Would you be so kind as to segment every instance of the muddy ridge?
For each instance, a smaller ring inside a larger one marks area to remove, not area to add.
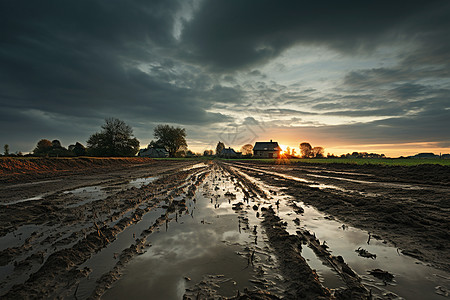
[[[448,274],[449,251],[448,186],[407,181],[407,175],[395,180],[379,178],[385,169],[375,171],[336,167],[262,164],[225,161],[200,162],[190,161],[156,161],[150,164],[143,164],[95,173],[53,177],[48,181],[4,183],[0,187],[3,194],[0,200],[0,298],[5,299],[33,298],[97,299],[140,298],[150,295],[166,299],[393,299],[417,297],[431,299],[448,295],[450,282]],[[442,270],[430,268],[427,263],[437,266]],[[403,270],[411,270],[411,278]],[[32,198],[21,199],[22,194]]]

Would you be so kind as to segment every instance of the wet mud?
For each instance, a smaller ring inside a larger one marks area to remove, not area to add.
[[[421,183],[404,170],[377,170],[347,167],[289,166],[234,162],[165,161],[145,166],[137,166],[105,173],[56,178],[38,183],[28,182],[0,185],[3,194],[0,200],[0,297],[4,299],[35,298],[96,299],[154,298],[162,299],[438,299],[448,296],[450,277],[449,272],[448,186],[446,175],[434,175]],[[19,189],[28,198],[21,198],[13,193]],[[389,173],[384,181],[380,176],[385,171]]]
[[[273,185],[286,188],[289,194],[337,218],[344,223],[351,224],[357,227],[362,228],[372,233],[374,237],[380,237],[393,243],[404,254],[432,264],[433,266],[450,272],[450,220],[449,216],[450,208],[450,168],[436,165],[425,165],[414,167],[399,167],[344,165],[317,166],[287,165],[271,165],[254,163],[250,164],[236,164],[253,176]]]

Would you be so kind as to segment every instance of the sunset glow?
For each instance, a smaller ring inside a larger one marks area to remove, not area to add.
[[[182,1],[172,4],[141,3],[128,6],[113,4],[108,8],[82,3],[79,9],[68,11],[67,19],[54,12],[60,4],[36,4],[32,19],[23,15],[27,4],[11,5],[1,11],[5,38],[0,55],[2,85],[0,128],[3,142],[9,144],[10,152],[30,152],[41,138],[58,139],[65,147],[78,141],[84,145],[91,134],[109,117],[122,119],[133,128],[142,149],[154,139],[153,129],[161,123],[186,128],[188,149],[199,153],[214,148],[219,140],[238,151],[245,144],[272,140],[297,151],[301,141],[325,148],[325,153],[339,155],[351,152],[378,152],[392,157],[412,155],[421,152],[450,153],[449,133],[450,123],[449,27],[446,6],[431,1],[405,8],[408,4],[376,5],[378,10],[367,9],[365,2],[348,3],[332,2],[320,5],[312,1],[282,5],[276,2]],[[85,20],[83,12],[107,17],[92,28],[95,18]],[[49,43],[35,41],[38,36],[45,37]],[[129,20],[125,26],[117,20]],[[233,20],[232,26],[223,20]]]

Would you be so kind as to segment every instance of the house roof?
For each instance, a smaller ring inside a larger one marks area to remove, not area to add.
[[[224,148],[221,152],[222,155],[235,155],[237,154],[234,149],[230,148]]]
[[[253,151],[281,151],[281,149],[278,144],[279,143],[275,142],[269,141],[271,142],[256,142],[254,148],[253,146]]]

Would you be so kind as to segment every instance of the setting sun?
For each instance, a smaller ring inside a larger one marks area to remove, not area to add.
[[[288,146],[281,144],[279,144],[279,146],[282,150],[281,154],[286,154]]]

